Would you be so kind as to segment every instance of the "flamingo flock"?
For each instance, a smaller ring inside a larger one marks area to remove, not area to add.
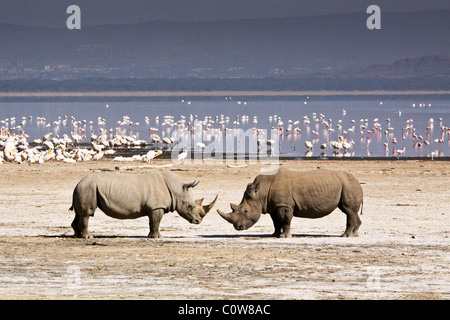
[[[79,120],[72,116],[57,117],[55,121],[48,121],[43,117],[22,117],[20,121],[13,117],[6,119],[0,119],[0,163],[7,162],[38,164],[50,161],[59,161],[69,163],[88,161],[97,161],[108,155],[114,161],[137,161],[148,162],[162,154],[164,150],[178,152],[177,161],[183,162],[189,150],[203,152],[212,145],[223,144],[228,136],[245,129],[251,130],[250,134],[257,143],[257,152],[264,152],[266,147],[271,155],[275,151],[280,151],[281,143],[288,143],[294,154],[298,154],[296,142],[304,137],[305,157],[310,157],[314,155],[338,157],[355,155],[356,141],[365,148],[368,157],[372,154],[372,140],[383,144],[386,157],[391,156],[398,157],[405,154],[407,144],[420,151],[431,147],[432,156],[445,156],[439,145],[450,143],[450,128],[444,124],[442,118],[437,119],[440,136],[432,138],[435,122],[433,118],[428,119],[426,128],[416,128],[413,119],[407,119],[401,129],[401,135],[396,136],[390,119],[381,120],[378,118],[370,119],[350,120],[350,124],[341,119],[335,120],[322,114],[312,113],[312,117],[300,114],[298,119],[283,119],[274,113],[261,121],[258,115],[237,115],[230,117],[223,114],[200,117],[196,114],[182,115],[177,118],[171,115],[157,116],[153,119],[157,126],[150,126],[150,116],[144,118],[145,125],[148,130],[148,139],[139,139],[140,123],[125,115],[118,122],[108,126],[106,118],[98,117],[96,121]],[[31,140],[26,131],[28,122],[34,121],[39,128],[48,132],[40,139]],[[134,155],[127,157],[113,155],[122,148],[137,149]],[[59,134],[60,128],[70,126],[70,134]],[[347,109],[342,109],[343,116],[347,115]],[[235,150],[227,149],[224,152],[232,152]]]
[[[11,123],[15,123],[15,118],[5,119],[0,122],[0,164],[5,161],[18,163],[39,164],[51,161],[58,161],[68,163],[72,163],[90,161],[97,161],[103,158],[105,154],[110,155],[114,155],[117,148],[142,148],[148,145],[148,141],[140,139],[135,135],[121,135],[120,131],[125,126],[133,125],[128,116],[124,116],[123,121],[114,129],[105,130],[106,119],[98,118],[98,123],[99,131],[97,135],[92,129],[88,140],[86,133],[86,125],[93,125],[92,121],[87,122],[86,120],[77,121],[73,116],[69,118],[66,116],[55,121],[46,124],[46,119],[42,117],[36,118],[37,124],[46,128],[50,128],[53,126],[55,132],[58,132],[59,126],[66,125],[69,120],[72,128],[70,136],[67,133],[60,136],[51,132],[44,135],[42,139],[36,139],[29,141],[29,135],[25,133],[24,128],[26,124],[26,118],[22,118],[22,123],[9,129],[5,124]],[[150,150],[143,153],[127,157],[120,156],[114,157],[113,161],[137,161],[150,162],[156,157],[162,154],[162,150]]]

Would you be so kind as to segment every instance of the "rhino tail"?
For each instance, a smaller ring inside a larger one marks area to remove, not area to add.
[[[363,200],[361,203],[361,208],[360,215],[363,215]]]
[[[73,202],[71,206],[68,210],[68,214],[70,211],[74,211],[74,207]]]

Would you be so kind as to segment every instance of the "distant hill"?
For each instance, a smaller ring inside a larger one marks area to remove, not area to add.
[[[368,30],[366,26],[366,12],[306,17],[237,20],[213,22],[179,22],[153,21],[130,25],[82,26],[81,30],[69,30],[63,25],[59,28],[38,28],[0,24],[0,80],[29,79],[54,80],[93,78],[114,79],[137,78],[169,79],[180,78],[265,78],[302,77],[313,74],[327,74],[321,77],[366,78],[384,77],[388,78],[420,76],[424,72],[438,76],[441,70],[435,66],[450,53],[450,10],[400,13],[382,12],[382,30]],[[407,57],[424,57],[417,60],[402,60]]]
[[[189,77],[172,79],[150,78],[113,78],[95,77],[65,80],[49,80],[39,79],[27,80],[23,79],[11,80],[0,80],[0,92],[29,91],[79,91],[83,92],[90,91],[225,91],[294,91],[317,90],[358,90],[362,91],[381,90],[387,91],[410,90],[450,90],[450,56],[424,56],[416,58],[405,58],[388,65],[373,65],[366,67],[345,69],[338,71],[333,71],[291,76],[284,76],[257,78],[207,78]]]
[[[436,56],[425,56],[417,58],[405,58],[388,65],[372,65],[362,68],[354,68],[342,70],[338,72],[326,73],[321,74],[320,76],[339,79],[362,78],[382,78],[389,79],[396,78],[445,77],[450,78],[450,56]]]

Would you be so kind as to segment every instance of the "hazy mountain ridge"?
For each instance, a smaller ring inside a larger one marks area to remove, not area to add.
[[[352,78],[352,72],[362,76],[360,68],[367,68],[366,73],[371,74],[377,65],[390,65],[395,61],[413,57],[446,55],[450,54],[450,10],[403,13],[382,13],[382,30],[368,30],[366,26],[366,12],[309,17],[239,20],[211,22],[179,22],[153,21],[131,25],[83,26],[81,30],[69,30],[63,26],[59,28],[37,28],[0,24],[0,79],[79,79],[89,77],[116,78],[236,78],[249,77],[254,78],[279,77],[323,73],[338,75],[340,71]],[[403,76],[415,72],[403,70],[410,64],[390,70],[399,70]],[[397,76],[379,68],[378,73],[393,77]]]
[[[372,65],[362,68],[352,68],[330,73],[321,73],[316,76],[321,77],[326,77],[340,79],[363,78],[397,78],[442,77],[450,77],[450,56],[433,55],[414,58],[406,58],[398,60],[389,65]]]
[[[338,72],[323,72],[304,75],[255,78],[204,78],[192,77],[167,79],[157,78],[116,78],[94,77],[66,80],[46,80],[42,79],[26,80],[0,80],[0,92],[47,91],[63,92],[78,91],[82,92],[95,91],[221,91],[291,91],[318,90],[356,90],[363,91],[380,90],[387,91],[410,90],[429,90],[433,91],[450,90],[450,56],[423,56],[425,57],[401,59],[389,65],[374,65],[362,68],[355,68],[345,69]]]

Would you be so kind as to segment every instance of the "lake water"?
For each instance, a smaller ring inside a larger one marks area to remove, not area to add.
[[[449,131],[450,123],[450,99],[446,97],[437,98],[433,96],[428,97],[382,98],[363,97],[337,98],[311,96],[313,97],[265,97],[255,98],[229,97],[193,98],[114,101],[106,99],[102,101],[0,102],[0,127],[7,128],[12,134],[29,134],[29,141],[40,138],[49,131],[60,136],[74,132],[85,136],[85,141],[89,143],[91,132],[97,135],[103,130],[107,130],[110,139],[114,134],[129,135],[150,142],[153,134],[175,138],[175,147],[179,149],[186,145],[193,150],[198,150],[197,142],[201,142],[218,152],[239,152],[252,153],[257,152],[254,142],[258,140],[264,149],[267,145],[266,140],[276,140],[274,148],[279,148],[280,155],[292,157],[318,156],[373,157],[450,157]],[[339,140],[339,136],[352,145],[336,154],[330,143]],[[237,139],[232,137],[237,131],[247,137],[243,149],[239,149]],[[306,140],[314,146],[309,150],[305,145]],[[327,149],[321,150],[320,145],[327,143]],[[235,144],[229,144],[234,138]],[[38,119],[45,118],[45,122]]]

